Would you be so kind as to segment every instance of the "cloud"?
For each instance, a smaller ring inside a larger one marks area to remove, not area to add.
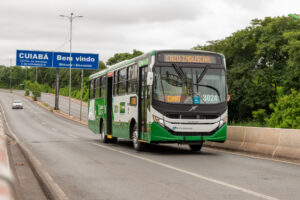
[[[68,37],[69,33],[69,19],[59,17],[60,14],[68,15],[73,12],[77,15],[83,15],[83,18],[75,19],[73,23],[73,52],[100,53],[100,59],[105,61],[115,53],[132,51],[134,49],[145,51],[150,51],[154,49],[189,49],[198,44],[205,44],[206,41],[222,39],[236,31],[250,25],[251,19],[271,16],[286,15],[291,12],[299,13],[300,2],[295,0],[285,0],[283,4],[282,0],[225,0],[216,0],[212,1],[196,0],[130,0],[126,1],[118,0],[103,1],[95,0],[54,0],[50,1],[42,0],[10,0],[1,2],[0,13],[0,63],[10,57],[14,57],[16,49],[33,49],[46,50],[69,51]]]

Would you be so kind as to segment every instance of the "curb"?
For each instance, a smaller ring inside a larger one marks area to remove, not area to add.
[[[49,174],[49,173],[45,171],[45,169],[38,159],[32,154],[30,152],[26,146],[19,140],[10,128],[7,121],[2,105],[0,103],[0,111],[3,117],[3,124],[6,128],[8,135],[10,135],[15,141],[20,148],[29,164],[33,172],[46,195],[50,200],[69,200],[69,199],[59,186],[57,185]],[[0,180],[0,190],[2,189],[2,185]],[[0,200],[1,198],[2,197],[0,192]],[[8,198],[7,200],[9,200],[12,198]],[[6,200],[6,199],[2,198],[4,199],[2,200]]]

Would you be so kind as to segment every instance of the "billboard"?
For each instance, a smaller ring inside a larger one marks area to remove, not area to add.
[[[70,63],[72,69],[98,69],[98,54],[76,53],[72,53],[70,57],[70,53],[62,52],[37,51],[21,50],[17,50],[16,53],[16,65],[19,66],[41,67],[58,68],[70,68]]]

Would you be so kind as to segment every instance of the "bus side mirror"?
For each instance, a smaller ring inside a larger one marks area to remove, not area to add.
[[[149,86],[153,84],[153,72],[148,72],[147,75],[147,85]]]

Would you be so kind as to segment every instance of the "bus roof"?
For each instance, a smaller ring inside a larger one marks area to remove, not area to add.
[[[167,49],[165,50],[154,50],[152,51],[131,59],[129,60],[125,60],[123,61],[110,66],[108,66],[108,68],[104,70],[97,72],[96,73],[89,76],[89,80],[91,80],[103,75],[105,75],[109,72],[123,67],[144,59],[150,56],[151,55],[155,55],[156,53],[168,51],[177,52],[187,52],[194,53],[192,52],[203,53],[212,53],[217,54],[224,58],[226,57],[223,54],[209,51],[197,50],[177,50]]]

